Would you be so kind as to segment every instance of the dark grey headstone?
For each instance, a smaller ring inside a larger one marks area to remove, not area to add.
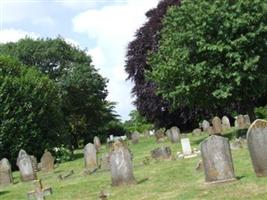
[[[171,158],[171,151],[170,147],[161,147],[157,148],[151,151],[151,156],[153,159],[160,160],[170,160]]]
[[[97,153],[95,146],[91,143],[88,143],[84,148],[84,155],[85,165],[85,169],[89,171],[90,172],[91,172],[95,171],[98,167],[97,161],[97,157],[96,153]]]
[[[257,176],[259,177],[263,176],[267,176],[267,121],[265,120],[257,120],[252,123],[247,133],[247,143],[254,170]]]
[[[11,166],[9,162],[6,158],[3,158],[0,162],[0,186],[6,186],[12,183],[13,181],[12,175]]]
[[[131,157],[131,155],[128,149],[124,144],[119,141],[116,141],[113,145],[111,154],[110,155],[110,161],[111,173],[112,185],[115,186],[125,185],[134,184],[136,183],[136,180],[133,174],[133,167]]]
[[[20,171],[21,179],[23,181],[28,181],[35,180],[36,178],[36,174],[33,169],[31,159],[29,155],[24,150],[20,150],[17,160],[17,165]]]
[[[174,126],[175,127],[172,127],[166,131],[166,134],[169,140],[173,143],[178,143],[180,140],[180,129],[178,127]]]
[[[131,140],[132,144],[137,144],[139,141],[139,133],[136,131],[132,133],[131,136]]]
[[[218,117],[214,117],[212,121],[213,129],[214,134],[221,134],[223,132],[222,129],[222,123],[220,118]]]
[[[54,171],[54,160],[55,160],[51,153],[48,151],[46,149],[42,157],[41,158],[41,171],[45,172],[49,172]]]
[[[231,152],[229,143],[228,139],[220,136],[213,135],[208,138],[201,143],[201,152],[203,164],[205,172],[205,178],[206,182],[213,183],[232,181],[235,180],[234,166],[233,165]]]

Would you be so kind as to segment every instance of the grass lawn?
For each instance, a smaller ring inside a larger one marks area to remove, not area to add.
[[[136,178],[139,183],[137,185],[118,187],[111,187],[110,172],[99,171],[91,175],[83,176],[83,156],[82,151],[76,151],[76,160],[62,164],[56,169],[54,173],[38,173],[38,177],[41,178],[44,186],[51,186],[53,190],[53,195],[47,197],[47,200],[94,200],[98,199],[98,194],[102,189],[111,195],[107,199],[114,200],[182,200],[188,199],[203,200],[216,200],[223,199],[227,200],[248,199],[254,200],[259,199],[267,199],[267,178],[257,178],[254,173],[247,148],[232,151],[236,176],[239,180],[235,182],[216,185],[207,185],[204,181],[204,172],[195,172],[196,163],[202,158],[199,157],[188,159],[172,161],[151,161],[149,165],[142,165],[142,161],[146,156],[150,156],[150,151],[155,148],[164,145],[171,146],[173,155],[175,155],[177,151],[181,151],[181,145],[168,142],[157,144],[154,138],[142,138],[138,144],[129,146],[134,155],[134,173]],[[27,199],[26,193],[34,188],[31,182],[25,183],[21,183],[19,179],[19,172],[13,173],[15,180],[15,184],[7,187],[0,188],[0,200],[20,200]],[[198,148],[201,141],[207,137],[206,134],[199,136],[193,136],[189,134],[191,145]],[[64,180],[60,180],[56,177],[61,173],[67,174],[70,170],[74,170],[74,175]],[[106,152],[104,146],[100,153]],[[229,132],[228,136],[232,136]]]

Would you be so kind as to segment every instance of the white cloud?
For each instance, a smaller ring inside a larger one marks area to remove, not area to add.
[[[88,51],[92,56],[96,67],[100,67],[100,72],[110,80],[108,87],[110,93],[108,98],[113,101],[118,102],[117,110],[123,119],[127,119],[130,111],[134,106],[130,104],[133,100],[130,93],[132,85],[128,82],[125,82],[126,75],[123,69],[127,45],[133,38],[135,31],[146,21],[145,13],[150,9],[156,6],[159,0],[128,0],[123,4],[119,4],[111,6],[107,6],[100,9],[90,9],[81,13],[73,18],[73,30],[79,33],[87,34],[89,38],[96,40],[96,47]]]
[[[38,38],[40,36],[37,34],[32,32],[22,31],[24,30],[12,29],[5,29],[0,31],[0,43],[15,42],[26,37],[26,36],[34,39]]]

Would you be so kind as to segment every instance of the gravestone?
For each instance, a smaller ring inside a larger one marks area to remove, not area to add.
[[[54,171],[54,158],[50,152],[46,150],[45,151],[42,157],[41,158],[41,171],[45,172],[49,172]]]
[[[236,124],[238,129],[246,129],[246,125],[244,115],[238,115],[236,119]]]
[[[202,160],[205,172],[205,178],[206,182],[211,183],[217,183],[231,181],[236,180],[235,178],[234,169],[231,152],[229,143],[228,139],[220,136],[214,135],[208,138],[201,143],[201,150]]]
[[[110,164],[109,160],[110,158],[110,154],[108,153],[105,154],[104,153],[100,159],[100,168],[103,170],[110,170]]]
[[[203,131],[207,132],[210,127],[210,123],[206,120],[203,120],[202,125],[202,127]]]
[[[251,124],[250,118],[249,115],[244,115],[244,119],[246,128],[249,128]]]
[[[192,134],[194,135],[198,135],[202,133],[202,130],[199,128],[197,128],[193,130]]]
[[[34,182],[33,180],[34,188],[35,188],[34,191],[28,192],[27,195],[29,200],[45,200],[45,197],[51,195],[52,193],[52,189],[51,187],[43,188],[41,181],[42,180],[35,180]]]
[[[188,156],[192,154],[192,151],[189,138],[182,138],[181,141],[182,148],[184,156]]]
[[[30,155],[30,157],[32,165],[34,171],[37,172],[38,170],[38,163],[36,157],[32,155]]]
[[[259,120],[254,121],[248,130],[247,135],[247,143],[249,151],[253,166],[255,172],[258,177],[267,176],[267,121],[265,120],[261,120],[257,119]]]
[[[112,150],[110,156],[110,164],[111,172],[112,186],[116,186],[134,184],[136,183],[136,180],[133,174],[133,166],[132,164],[131,155],[128,149],[124,144],[119,141],[118,141],[113,144]]]
[[[131,140],[132,144],[137,144],[139,141],[139,133],[136,131],[132,133],[131,136]]]
[[[180,129],[178,127],[174,126],[175,127],[172,127],[166,131],[166,134],[169,140],[173,143],[178,143],[180,139]]]
[[[158,142],[162,142],[164,139],[164,135],[165,137],[164,132],[162,129],[160,129],[156,131],[154,135],[155,135],[157,143]]]
[[[9,159],[3,158],[0,162],[0,186],[6,186],[12,183],[13,181],[12,175],[11,166],[8,160]]]
[[[19,169],[22,182],[23,181],[28,181],[35,180],[37,176],[33,169],[31,160],[29,155],[24,150],[20,150],[17,160],[17,165]]]
[[[227,116],[223,116],[222,121],[222,125],[223,129],[230,129],[231,127],[229,118]]]
[[[100,139],[96,136],[95,135],[93,142],[94,140],[94,144],[97,151],[99,151],[101,148],[101,144]]]
[[[151,157],[156,160],[170,160],[171,158],[171,151],[170,147],[160,147],[158,148],[157,148],[151,151]]]
[[[84,148],[84,156],[85,166],[85,170],[89,172],[94,172],[98,167],[97,161],[97,157],[96,153],[97,153],[95,146],[91,143],[88,143]]]
[[[216,116],[217,117],[214,117],[212,121],[213,129],[214,134],[221,134],[222,132],[222,123],[220,118]]]

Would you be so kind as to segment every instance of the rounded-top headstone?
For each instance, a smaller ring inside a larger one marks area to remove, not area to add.
[[[0,185],[5,186],[11,184],[13,181],[12,175],[11,166],[8,160],[9,159],[3,158],[0,162]]]
[[[110,154],[110,165],[112,184],[114,186],[127,185],[136,183],[136,180],[133,173],[133,168],[130,151],[128,149],[124,144],[119,141],[117,141],[112,145],[112,150]]]
[[[228,129],[231,128],[230,121],[228,117],[227,116],[223,116],[222,119],[222,125],[224,129]]]
[[[178,127],[174,126],[175,127],[171,127],[170,132],[171,132],[171,136],[170,139],[172,143],[178,143],[180,140],[180,129]]]
[[[259,120],[254,121],[250,127],[247,132],[247,143],[249,151],[253,166],[255,172],[258,177],[265,176],[267,176],[267,121],[258,119]]]
[[[213,118],[212,122],[214,134],[221,134],[223,132],[222,129],[222,123],[220,118],[216,116],[216,117]]]
[[[32,163],[29,155],[24,150],[20,150],[17,160],[17,165],[19,168],[22,182],[23,181],[28,181],[35,180],[37,178],[33,168],[32,165]]]
[[[95,135],[93,142],[94,140],[94,144],[97,151],[99,151],[101,147],[101,143],[99,138],[96,136]]]
[[[236,119],[236,124],[238,129],[246,129],[246,124],[245,120],[244,115],[238,115]]]
[[[85,169],[91,172],[95,171],[98,167],[97,160],[97,152],[95,147],[92,143],[88,143],[84,148],[84,157],[85,165]]]
[[[228,139],[220,136],[214,135],[208,138],[201,143],[201,154],[204,168],[205,172],[205,178],[206,182],[213,183],[232,181],[235,180],[235,175],[230,146]]]
[[[54,170],[54,160],[55,160],[51,153],[47,150],[46,149],[42,157],[41,158],[41,170],[44,172],[50,172]]]
[[[203,131],[206,131],[207,132],[210,127],[210,123],[206,120],[203,120],[202,125]]]

